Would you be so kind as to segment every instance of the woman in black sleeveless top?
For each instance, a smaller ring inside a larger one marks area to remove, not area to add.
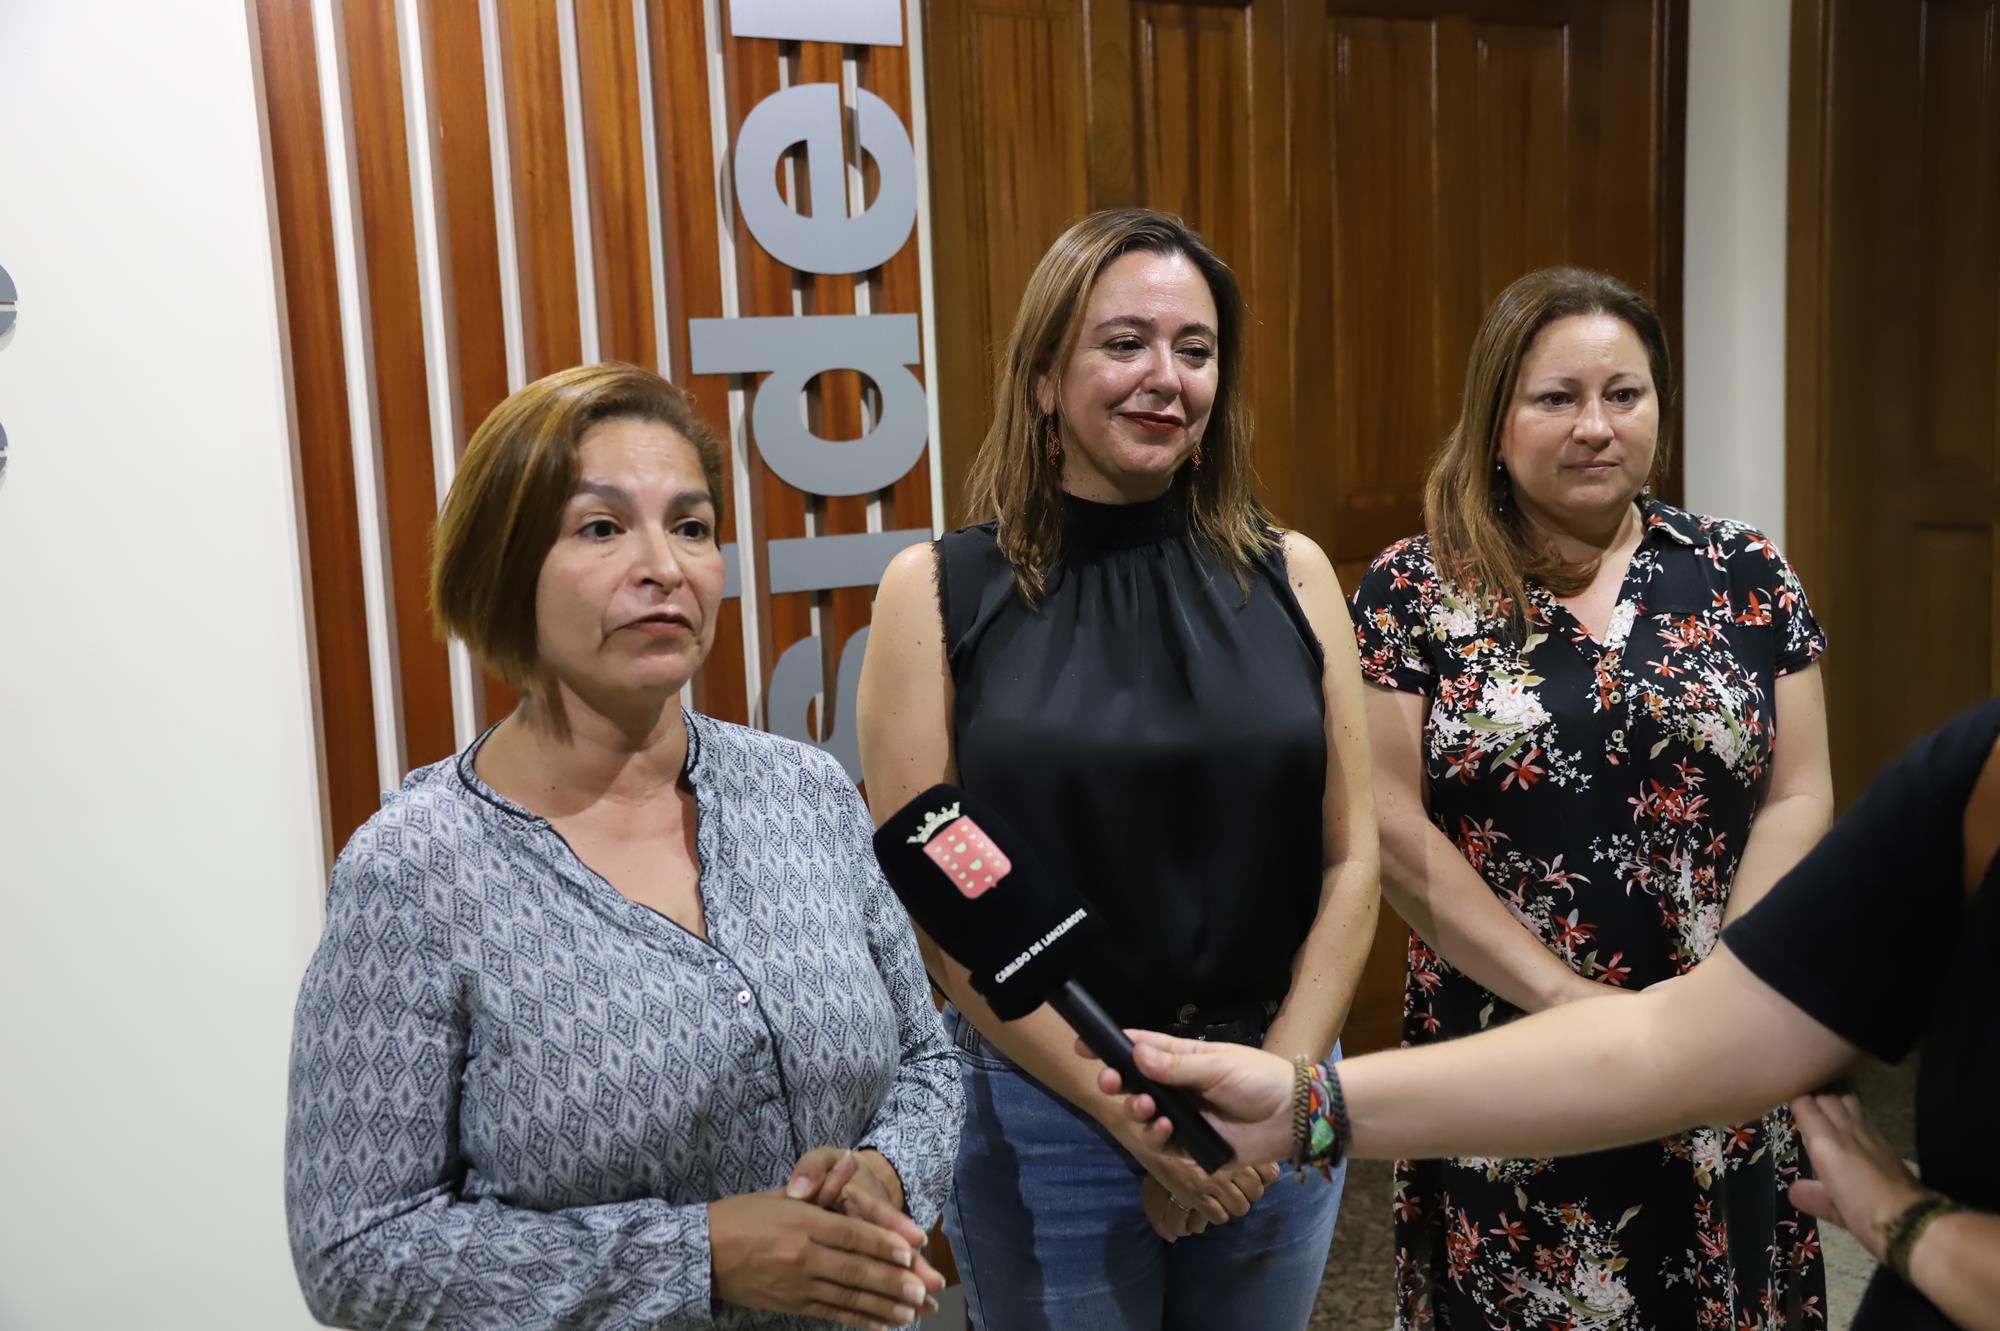
[[[1241,387],[1242,302],[1231,271],[1177,220],[1133,209],[1092,215],[1059,238],[1032,276],[1001,369],[995,416],[972,476],[972,510],[989,519],[898,557],[880,587],[858,704],[866,790],[879,818],[938,780],[956,781],[1033,842],[1039,862],[1087,899],[1108,926],[1080,978],[1120,1021],[1251,1043],[1317,1060],[1332,1054],[1374,929],[1378,867],[1353,633],[1330,564],[1311,540],[1275,530],[1253,493]],[[925,942],[930,970],[947,996],[970,1106],[946,1223],[976,1325],[989,1331],[1305,1325],[1329,1246],[1340,1181],[1265,1191],[1276,1169],[1257,1161],[1210,1178],[1183,1157],[1150,1147],[1094,1093],[1067,1026],[1048,1009],[1001,1024],[966,984],[964,970]]]

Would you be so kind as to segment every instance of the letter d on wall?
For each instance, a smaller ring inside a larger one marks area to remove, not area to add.
[[[916,315],[860,316],[795,316],[689,320],[692,372],[698,374],[771,373],[756,392],[750,421],[759,453],[779,477],[796,488],[826,497],[868,494],[891,486],[921,459],[928,432],[927,402],[922,385],[906,367],[921,360]],[[857,441],[830,441],[812,434],[805,426],[798,402],[806,386],[817,374],[834,369],[854,369],[870,378],[881,392],[881,415],[874,429]]]
[[[849,217],[841,124],[840,86],[815,82],[782,90],[759,101],[742,123],[735,148],[734,178],[739,207],[752,234],[775,259],[795,269],[821,274],[856,274],[883,265],[901,249],[914,227],[917,205],[914,149],[902,121],[888,104],[867,89],[858,89],[858,131],[861,148],[877,161],[880,186],[875,202]],[[777,168],[785,152],[798,143],[805,143],[812,215],[795,212],[777,190]]]

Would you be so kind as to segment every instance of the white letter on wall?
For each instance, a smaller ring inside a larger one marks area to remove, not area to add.
[[[795,269],[822,274],[854,274],[878,267],[896,254],[910,236],[916,217],[915,155],[908,133],[893,109],[872,91],[858,89],[858,128],[861,147],[877,161],[880,187],[875,201],[853,217],[848,215],[839,85],[829,83],[800,84],[763,98],[743,121],[736,144],[734,176],[739,207],[752,234],[775,259]],[[812,215],[795,212],[778,191],[778,165],[784,154],[798,143],[805,143]]]
[[[843,496],[873,493],[894,484],[921,458],[929,430],[925,390],[907,367],[921,361],[917,317],[911,314],[861,316],[796,316],[690,320],[691,369],[696,375],[771,372],[756,393],[750,420],[758,451],[772,470],[793,487],[818,495]],[[854,369],[872,380],[880,390],[881,408],[875,428],[856,441],[830,441],[809,432],[801,416],[799,398],[812,377],[833,369]]]

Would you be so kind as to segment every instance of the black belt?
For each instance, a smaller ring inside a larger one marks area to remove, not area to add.
[[[1162,1032],[1176,1037],[1222,1043],[1233,1043],[1260,1047],[1278,1008],[1275,999],[1259,1004],[1245,1004],[1206,1009],[1191,1003],[1180,1005],[1175,1020],[1158,1027]]]

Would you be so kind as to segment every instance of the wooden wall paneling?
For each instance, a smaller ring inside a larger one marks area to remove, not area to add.
[[[398,53],[405,103],[405,137],[408,155],[428,407],[433,490],[441,505],[455,479],[468,428],[460,415],[454,306],[450,277],[450,229],[442,159],[444,122],[437,106],[432,24],[422,0],[395,0]],[[444,641],[448,673],[454,749],[468,745],[484,726],[485,714],[481,668],[464,640],[449,638]]]
[[[1253,0],[1250,10],[1250,87],[1252,223],[1248,255],[1226,256],[1244,278],[1249,306],[1246,386],[1253,415],[1255,460],[1263,496],[1281,524],[1297,528],[1331,551],[1331,534],[1297,509],[1296,468],[1289,464],[1317,443],[1317,418],[1308,425],[1294,418],[1293,393],[1299,378],[1292,351],[1297,275],[1294,260],[1296,226],[1290,164],[1292,125],[1286,67],[1291,24],[1285,7],[1270,0]]]
[[[1788,316],[1788,544],[1833,645],[1826,676],[1837,802],[1847,804],[1911,739],[1994,691],[1999,662],[2000,406],[1994,375],[2000,349],[2000,74],[1993,45],[2000,9],[1992,0],[1939,0],[1890,6],[1847,0],[1824,0],[1795,8]],[[1897,633],[1877,631],[1884,613],[1895,616]]]
[[[1371,554],[1362,537],[1342,532],[1325,474],[1333,465],[1334,438],[1343,425],[1335,419],[1335,321],[1339,291],[1335,271],[1343,195],[1337,193],[1333,172],[1338,146],[1329,138],[1341,93],[1330,76],[1343,39],[1329,5],[1310,0],[1293,8],[1284,53],[1284,80],[1290,96],[1290,134],[1284,166],[1292,203],[1288,216],[1293,317],[1286,334],[1285,412],[1293,434],[1260,451],[1259,465],[1272,479],[1272,494],[1284,497],[1286,521],[1315,536],[1333,563],[1343,586],[1352,588],[1361,561]]]
[[[582,349],[566,123],[564,113],[557,0],[511,0],[500,7],[500,32],[507,98],[506,119],[513,177],[510,186],[516,246],[527,381],[579,363]]]
[[[831,735],[831,721],[826,701],[834,697],[840,653],[849,635],[867,624],[872,603],[871,589],[837,589],[803,594],[811,606],[811,633],[819,644],[821,686],[818,703],[809,709],[810,733],[821,738]],[[855,440],[863,434],[863,379],[855,370],[833,370],[822,374],[808,385],[805,406],[808,429],[830,441]],[[869,499],[864,496],[813,496],[796,492],[812,535],[863,533],[868,530]],[[801,312],[819,315],[859,314],[856,278],[840,274],[797,275]],[[847,105],[845,49],[836,43],[800,43],[796,52],[797,83],[842,86],[843,107]],[[797,211],[848,215],[849,199],[821,200],[811,195],[806,157],[795,153],[790,168],[790,196]],[[851,112],[843,111],[842,142],[853,145],[858,132]],[[772,716],[772,727],[791,720]],[[907,108],[898,108],[907,125]]]
[[[1643,290],[1662,316],[1676,368],[1684,366],[1684,306],[1685,127],[1687,90],[1687,0],[1654,0],[1649,11],[1637,5],[1608,6],[1602,13],[1606,62],[1601,98],[1606,127],[1604,169],[1614,180],[1620,164],[1642,159],[1655,164],[1642,210],[1639,191],[1613,190],[1605,197],[1607,224],[1621,234],[1646,238],[1650,270]],[[1673,440],[1657,491],[1667,502],[1681,503],[1684,493],[1684,440]],[[1644,77],[1652,92],[1644,107],[1624,90]],[[1650,49],[1651,69],[1641,69],[1640,56]]]
[[[711,108],[709,40],[702,8],[679,0],[648,0],[646,36],[650,50],[652,107],[661,211],[664,293],[668,310],[666,358],[676,383],[692,395],[696,412],[724,446],[724,517],[719,537],[725,542],[739,541],[749,529],[736,512],[735,460],[731,452],[730,377],[690,374],[689,319],[716,318],[735,311],[725,308],[720,229],[721,189]],[[694,704],[706,713],[741,723],[750,719],[744,671],[743,605],[731,598],[720,608],[714,645],[694,685]]]
[[[470,436],[511,390],[501,250],[491,140],[496,130],[505,136],[504,105],[496,126],[487,97],[487,47],[478,7],[467,4],[432,4],[425,13],[430,29],[431,90],[439,125],[438,181],[444,204],[446,278],[451,291],[451,315],[461,456]],[[506,717],[518,700],[518,693],[490,674],[482,675],[481,721]]]
[[[1092,205],[1086,97],[1085,23],[1073,0],[925,0],[935,309],[954,312],[937,323],[940,438],[932,442],[944,473],[945,526],[965,521],[964,478],[992,417],[993,368],[1001,356],[1028,277],[1051,241]]]
[[[1600,127],[1597,147],[1587,158],[1595,175],[1595,239],[1583,260],[1620,277],[1645,295],[1661,314],[1676,365],[1682,364],[1682,256],[1680,242],[1683,214],[1685,58],[1686,0],[1656,0],[1651,5],[1632,3],[1587,8],[1578,16],[1592,33],[1595,54],[1582,72],[1596,71],[1588,84],[1591,118]],[[1683,451],[1677,439],[1669,452],[1659,488],[1663,498],[1677,502],[1682,493]],[[1633,171],[1634,163],[1653,163],[1652,171]]]
[[[1569,73],[1564,29],[1559,24],[1522,29],[1446,16],[1435,23],[1439,122],[1435,146],[1438,208],[1443,218],[1479,218],[1471,233],[1449,239],[1437,248],[1432,284],[1424,296],[1438,349],[1435,385],[1438,398],[1426,435],[1409,440],[1414,467],[1425,468],[1457,416],[1462,390],[1463,356],[1492,297],[1523,270],[1517,265],[1532,236],[1559,254],[1567,253],[1573,203],[1566,192],[1573,154],[1568,138]],[[1408,531],[1421,527],[1421,470],[1404,469],[1393,501],[1407,507]],[[1551,69],[1545,59],[1551,46],[1558,53]]]
[[[360,562],[358,572],[366,618],[378,790],[389,791],[399,786],[408,769],[397,644],[398,635],[390,529],[379,427],[367,268],[366,223],[363,214],[347,40],[341,0],[315,0],[311,7],[327,170],[328,197],[346,386]]]
[[[1080,0],[1088,39],[1087,108],[1088,210],[1136,206],[1160,206],[1147,195],[1141,159],[1138,154],[1141,91],[1135,74],[1147,60],[1139,45],[1143,39],[1138,27],[1134,0]]]
[[[341,332],[315,38],[308,8],[280,0],[257,0],[257,31],[265,83],[285,304],[285,330],[302,475],[311,637],[331,849],[339,847],[379,804],[365,607],[359,578],[360,549]]]
[[[1334,16],[1322,42],[1299,43],[1309,64],[1295,74],[1295,87],[1306,80],[1324,80],[1331,94],[1324,121],[1301,125],[1299,171],[1331,182],[1330,266],[1324,285],[1303,288],[1326,298],[1327,319],[1300,321],[1299,355],[1330,370],[1314,380],[1330,424],[1321,466],[1302,475],[1301,508],[1324,513],[1334,535],[1336,561],[1362,560],[1409,531],[1425,462],[1442,432],[1445,404],[1455,398],[1456,373],[1445,375],[1433,304],[1434,274],[1442,243],[1432,153],[1439,134],[1433,82],[1434,27],[1429,21]]]
[[[396,647],[407,766],[416,767],[446,756],[456,749],[446,651],[430,628],[427,583],[431,531],[437,510],[429,397],[400,56],[393,0],[346,0],[340,7],[345,23],[355,161],[373,371],[377,436],[388,543],[386,566],[397,626]]]
[[[1995,542],[2000,523],[1995,452],[2000,445],[2000,404],[1993,372],[2000,359],[2000,71],[1994,67],[1999,7],[1990,0],[1929,0],[1917,7],[1913,137],[1905,141],[1915,188],[1907,204],[1914,245],[1909,251],[1877,247],[1875,263],[1899,278],[1910,343],[1894,363],[1877,359],[1873,376],[1879,432],[1865,453],[1855,439],[1844,467],[1852,474],[1876,473],[1870,493],[1845,515],[1844,530],[1872,534],[1856,544],[1870,550],[1874,619],[1891,605],[1909,640],[1926,644],[1923,688],[1888,688],[1908,654],[1869,643],[1876,655],[1858,672],[1875,706],[1879,761],[1886,762],[1910,740],[1990,696],[2000,662],[1995,633]],[[1879,543],[1884,510],[1902,539]],[[1883,466],[1882,444],[1898,440],[1894,464]],[[1880,256],[1904,254],[1900,265]]]
[[[1116,80],[1136,90],[1138,107],[1132,143],[1122,156],[1139,164],[1139,196],[1151,207],[1177,213],[1200,233],[1226,262],[1238,263],[1249,256],[1254,203],[1252,117],[1235,111],[1218,115],[1218,109],[1251,106],[1249,4],[1207,5],[1178,0],[1137,0],[1132,9],[1137,77]],[[1093,98],[1093,148],[1105,101]]]
[[[725,32],[722,43],[728,125],[735,128],[766,97],[796,82],[797,44],[757,38],[738,38]],[[799,313],[804,303],[794,271],[763,250],[739,212],[731,212],[736,281],[740,316],[787,316]],[[753,508],[747,517],[756,539],[744,552],[759,561],[758,588],[769,589],[766,546],[770,540],[803,537],[807,534],[805,497],[778,479],[763,461],[751,431],[748,476]],[[744,609],[758,614],[766,630],[759,635],[759,660],[746,662],[746,672],[754,672],[754,697],[760,701],[753,724],[768,724],[762,700],[767,699],[770,673],[784,649],[812,633],[813,597],[808,592],[774,596],[767,591]],[[748,409],[765,376],[740,376],[745,393],[746,430]],[[727,170],[733,197],[733,153]]]
[[[652,244],[642,137],[637,33],[631,0],[574,0],[577,51],[598,333],[598,358],[658,368],[659,354],[653,299]]]
[[[1454,45],[1476,61],[1476,74],[1461,102],[1460,137],[1454,135],[1452,146],[1466,148],[1457,161],[1472,189],[1471,203],[1479,220],[1470,250],[1479,262],[1470,283],[1459,291],[1451,322],[1457,346],[1468,346],[1488,302],[1521,273],[1576,257],[1578,232],[1590,229],[1591,215],[1574,202],[1598,189],[1590,145],[1577,129],[1579,102],[1595,103],[1595,94],[1586,86],[1590,66],[1577,51],[1594,44],[1578,40],[1578,23],[1542,25],[1450,25]]]
[[[724,317],[724,278],[720,248],[720,181],[710,105],[708,38],[702,7],[679,0],[647,0],[646,29],[652,72],[652,118],[660,184],[660,242],[666,303],[666,360],[675,382],[694,399],[694,411],[722,443],[722,541],[735,543],[741,530],[736,512],[736,461],[730,452],[730,383],[727,376],[689,373],[688,319]],[[750,720],[744,677],[744,631],[741,602],[726,599],[716,618],[716,641],[694,683],[694,706],[728,721]]]
[[[1829,312],[1835,373],[1828,386],[1829,474],[1837,539],[1830,576],[1850,588],[1846,616],[1827,625],[1833,646],[1828,667],[1830,732],[1833,736],[1837,801],[1846,805],[1894,755],[1911,706],[1901,691],[1880,688],[1882,654],[1868,640],[1884,606],[1897,605],[1899,641],[1926,643],[1926,656],[1944,645],[1923,632],[1929,626],[1903,619],[1903,579],[1936,573],[1911,567],[1900,550],[1885,568],[1855,519],[1863,514],[1908,537],[1883,460],[1911,446],[1909,398],[1888,385],[1918,385],[1928,378],[1916,351],[1924,343],[1913,289],[1920,283],[1923,210],[1919,145],[1923,129],[1920,57],[1923,15],[1916,5],[1840,5],[1832,75],[1834,178],[1832,239],[1836,269]]]
[[[1829,575],[1830,492],[1824,481],[1828,467],[1824,396],[1829,376],[1828,295],[1831,286],[1830,179],[1826,157],[1832,0],[1794,0],[1789,59],[1788,122],[1785,394],[1786,552],[1805,584],[1822,622],[1835,625],[1843,619],[1842,587]],[[1828,671],[1829,722],[1835,717],[1834,674]],[[1842,755],[1835,745],[1836,770]]]
[[[459,419],[468,437],[509,392],[500,282],[500,262],[494,201],[482,35],[476,7],[462,4],[432,4],[427,13],[432,28],[431,81],[443,148],[438,160],[448,236],[448,278],[452,291]]]
[[[1249,313],[1244,350],[1244,390],[1253,418],[1253,456],[1266,483],[1263,490],[1280,521],[1322,540],[1310,513],[1296,512],[1287,464],[1293,456],[1289,369],[1291,275],[1284,54],[1286,15],[1279,0],[1231,0],[1227,3],[1192,3],[1188,0],[1140,0],[1133,7],[1135,75],[1126,82],[1137,89],[1136,141],[1131,156],[1141,165],[1141,196],[1148,205],[1182,215],[1237,274]],[[1217,106],[1238,109],[1217,115]]]
[[[879,168],[874,159],[861,151],[853,111],[864,89],[891,105],[906,128],[914,126],[908,47],[824,47],[825,52],[838,60],[825,68],[843,84],[848,160],[849,213],[865,208],[879,190]],[[825,531],[839,533],[928,528],[931,450],[921,460],[887,489],[873,494],[826,501]],[[922,314],[921,287],[915,226],[908,240],[887,264],[866,273],[832,280],[846,289],[834,298],[856,314]],[[872,617],[873,586],[837,589],[822,602],[820,621],[824,699],[836,698],[840,665],[855,634],[867,627]],[[825,419],[820,431],[830,439],[858,437],[879,419],[880,390],[847,371],[822,377],[822,388],[837,394],[843,412],[853,408],[850,419]],[[851,729],[852,719],[815,712],[815,734],[827,740],[843,727]],[[911,367],[923,382],[928,366]]]
[[[1445,221],[1431,293],[1439,355],[1436,378],[1437,407],[1426,438],[1417,442],[1420,466],[1426,463],[1455,421],[1460,405],[1466,354],[1492,297],[1525,272],[1553,264],[1584,261],[1583,249],[1595,230],[1595,214],[1588,202],[1597,190],[1591,131],[1579,131],[1579,121],[1594,119],[1592,38],[1566,13],[1544,13],[1535,21],[1469,21],[1447,17],[1438,21],[1440,132],[1437,148],[1440,215]],[[1410,519],[1417,520],[1419,471],[1403,475]]]
[[[1996,390],[1994,350],[2000,337],[2000,161],[2000,83],[1995,70],[1995,5],[1988,0],[1973,3],[1932,0],[1924,7],[1920,142],[1921,260],[1926,271],[1919,287],[1919,358],[1930,367],[1931,391],[1920,396],[1919,409],[1926,417],[1915,432],[1915,453],[1907,459],[1923,475],[1950,479],[1926,509],[1948,511],[1966,489],[1990,488],[1996,480]]]
[[[858,283],[871,310],[879,312],[917,313],[922,320],[932,316],[922,308],[921,269],[916,233],[890,261]],[[914,88],[909,46],[861,48],[855,54],[857,82],[897,108],[914,135]],[[937,440],[933,440],[922,461],[883,495],[879,521],[884,530],[921,528],[931,525],[931,470],[937,466]],[[934,365],[911,367],[931,392],[936,381]],[[871,161],[866,172],[865,197],[874,198],[878,176]]]

